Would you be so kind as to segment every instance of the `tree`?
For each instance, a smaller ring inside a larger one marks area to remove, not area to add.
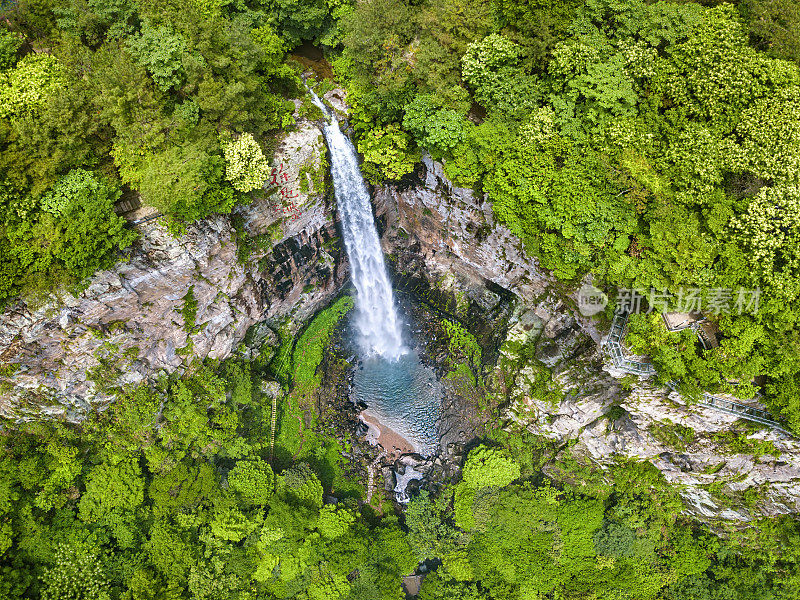
[[[135,232],[126,228],[124,220],[114,214],[114,202],[119,196],[119,190],[98,178],[91,172],[80,169],[74,169],[63,177],[38,201],[25,201],[7,194],[6,206],[10,209],[5,214],[3,235],[7,250],[0,258],[0,264],[6,263],[1,270],[8,277],[0,283],[0,290],[7,296],[21,291],[46,288],[56,282],[76,281],[87,277],[99,268],[107,267],[112,263],[117,251],[130,245],[136,237]]]
[[[466,126],[463,118],[452,109],[438,109],[434,107],[431,96],[419,95],[405,109],[405,115],[403,119],[403,127],[411,133],[422,147],[430,151],[437,157],[450,153],[464,138]]]
[[[0,28],[0,72],[12,67],[16,61],[17,52],[22,43],[22,39],[17,35],[4,28]]]
[[[409,149],[410,143],[409,136],[394,123],[383,127],[371,129],[358,139],[358,150],[363,156],[362,170],[367,178],[373,183],[378,184],[385,180],[396,180],[413,171],[414,166],[418,159],[418,156]]]
[[[756,197],[752,199],[744,213],[733,220],[732,224],[737,239],[750,255],[751,264],[756,266],[751,272],[758,277],[749,279],[748,283],[768,286],[770,293],[788,303],[795,301],[800,295],[800,210],[800,188],[788,185],[774,188],[766,187],[762,188]]]
[[[519,46],[501,35],[494,33],[477,42],[470,44],[462,59],[462,73],[465,81],[474,88],[482,88],[492,81],[501,70],[509,67],[514,68],[518,66],[521,52]]]
[[[514,460],[498,449],[482,445],[470,451],[463,469],[463,480],[469,487],[477,489],[485,487],[504,487],[520,476],[520,467]]]
[[[258,458],[254,460],[246,460],[238,461],[234,467],[228,474],[228,482],[231,489],[238,494],[248,503],[261,506],[266,505],[274,492],[275,476],[269,464]]]
[[[267,8],[274,17],[279,31],[287,42],[289,49],[300,44],[302,40],[312,40],[321,34],[330,12],[329,3],[324,0],[266,0]]]
[[[185,76],[182,64],[183,55],[187,52],[187,43],[183,36],[166,26],[155,27],[145,20],[140,36],[128,38],[127,45],[132,55],[139,64],[148,70],[159,89],[166,91],[171,88],[180,86]]]
[[[56,58],[46,54],[29,54],[20,60],[15,67],[4,73],[0,74],[0,118],[12,118],[37,113],[51,97],[55,96],[67,83],[65,71]]]
[[[476,101],[486,108],[489,113],[495,112],[504,115],[520,118],[537,107],[540,94],[538,78],[527,73],[521,66],[521,48],[515,43],[499,34],[493,33],[482,40],[470,44],[462,59],[462,75],[464,80],[473,90]]]
[[[432,500],[428,492],[424,491],[410,501],[405,513],[406,525],[409,531],[408,538],[418,560],[422,561],[451,554],[455,549],[459,534],[446,520],[442,502]]]
[[[40,201],[42,211],[39,223],[41,229],[37,228],[43,238],[49,239],[52,257],[69,273],[81,278],[91,275],[97,268],[108,265],[116,250],[129,246],[137,236],[134,232],[124,227],[124,220],[114,213],[114,204],[120,193],[118,189],[98,179],[93,173],[80,169],[73,169],[56,184]]]
[[[337,505],[325,505],[320,512],[317,527],[324,538],[329,539],[334,539],[345,535],[356,521],[356,517],[350,510],[336,506]]]
[[[478,600],[486,596],[481,595],[475,583],[463,583],[438,571],[428,575],[423,582],[418,598],[421,600]]]
[[[745,19],[745,23],[751,36],[755,38],[756,46],[765,50],[775,57],[800,62],[800,7],[792,0],[743,0],[738,4]]]
[[[418,83],[419,93],[429,94],[435,98],[437,104],[453,110],[459,114],[464,114],[470,109],[471,99],[461,80],[461,58],[466,51],[469,44],[482,39],[491,32],[493,25],[489,3],[476,3],[463,0],[444,0],[440,2],[421,5],[415,21],[419,24],[418,45],[415,49],[414,56],[413,74]]]
[[[104,40],[116,40],[131,33],[138,21],[135,4],[130,0],[69,0],[56,10],[58,16],[57,23],[59,29],[85,41],[88,46],[96,47],[102,44]]]
[[[284,471],[279,478],[278,488],[290,502],[318,509],[322,507],[323,501],[323,489],[318,477],[307,464],[301,463]]]
[[[360,96],[360,102],[375,117],[379,116],[381,124],[396,121],[403,106],[411,100],[412,66],[411,55],[408,51],[415,34],[411,8],[402,0],[376,0],[356,3],[354,10],[343,19],[342,26],[345,34],[344,41],[345,50],[337,67],[357,83],[354,97]]]
[[[73,168],[84,168],[97,162],[97,157],[108,153],[111,145],[103,137],[89,88],[83,80],[73,81],[53,96],[34,114],[27,114],[14,119],[14,135],[8,158],[14,162],[13,171],[7,171],[9,177],[26,184],[32,196],[38,196],[55,183],[59,177]]]
[[[115,463],[105,462],[93,468],[86,477],[86,491],[81,497],[79,504],[79,517],[85,522],[108,526],[114,533],[122,547],[132,547],[134,540],[133,534],[135,527],[135,511],[144,501],[144,483],[140,467],[135,460],[128,459]]]
[[[148,496],[153,505],[153,513],[155,517],[194,511],[201,505],[207,502],[214,497],[218,478],[212,468],[207,464],[187,466],[183,463],[179,463],[170,469],[163,472],[156,471],[150,480],[148,490]]]
[[[240,198],[239,193],[224,180],[225,160],[207,141],[201,138],[199,130],[195,139],[179,146],[170,146],[160,152],[144,156],[131,172],[126,173],[126,178],[140,189],[144,201],[181,221],[190,222],[214,213],[228,213]]]
[[[252,36],[245,22],[237,20],[231,23],[215,22],[204,22],[193,41],[198,50],[185,56],[182,62],[188,79],[183,89],[194,97],[204,117],[215,126],[216,131],[251,132],[256,136],[261,135],[269,129],[279,127],[287,109],[283,98],[272,90],[293,89],[296,78],[288,69],[263,70],[268,64],[269,57]]]
[[[99,557],[94,549],[85,544],[59,544],[56,548],[53,566],[45,570],[42,577],[42,587],[41,596],[42,600],[111,600],[108,578],[103,568]]]
[[[260,147],[251,134],[244,132],[238,139],[225,143],[222,147],[226,163],[226,179],[231,182],[234,188],[242,192],[249,192],[261,188],[267,179],[269,172],[269,165]]]

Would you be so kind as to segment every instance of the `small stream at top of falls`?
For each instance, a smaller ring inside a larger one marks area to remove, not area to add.
[[[373,214],[370,196],[361,174],[355,149],[340,128],[335,114],[309,89],[313,101],[327,117],[324,132],[330,155],[331,171],[344,242],[351,268],[352,281],[356,291],[356,313],[352,319],[361,356],[361,360],[354,375],[351,400],[368,405],[368,414],[378,420],[382,428],[389,428],[412,446],[415,452],[427,456],[435,454],[438,448],[438,425],[441,408],[441,388],[433,370],[422,364],[416,351],[404,344],[402,323],[394,298]]]

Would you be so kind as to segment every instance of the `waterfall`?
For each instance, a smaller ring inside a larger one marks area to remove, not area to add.
[[[369,194],[362,177],[353,145],[340,129],[335,114],[314,94],[313,90],[309,90],[314,102],[328,118],[324,133],[330,153],[331,170],[337,204],[342,226],[345,245],[351,268],[352,279],[357,291],[355,324],[360,336],[360,343],[366,356],[376,355],[394,361],[406,352],[402,340],[400,322],[395,308],[393,296],[375,223]]]

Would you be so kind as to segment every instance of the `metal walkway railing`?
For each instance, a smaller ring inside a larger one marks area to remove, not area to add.
[[[152,214],[140,219],[130,221],[130,225],[137,225],[145,223],[160,218],[164,216],[164,214],[159,212],[159,213]]]
[[[699,405],[731,414],[741,418],[762,424],[768,426],[785,434],[794,438],[794,434],[782,428],[780,424],[773,420],[770,413],[756,408],[734,402],[707,393],[703,393],[703,400],[698,402]]]
[[[624,337],[625,329],[627,321],[627,316],[622,314],[615,314],[606,344],[610,356],[615,367],[626,372],[637,375],[654,375],[656,372],[652,364],[648,362],[629,360],[624,354],[621,346],[621,342]]]
[[[618,369],[636,375],[654,375],[656,371],[652,363],[631,360],[625,357],[621,345],[627,323],[627,313],[614,315],[609,335],[605,344],[614,366]],[[790,437],[795,437],[793,433],[789,432],[773,419],[771,414],[764,410],[729,400],[704,392],[702,398],[697,404],[703,407],[721,411],[741,418],[768,426]],[[677,382],[670,382],[666,384],[672,389],[677,391]]]

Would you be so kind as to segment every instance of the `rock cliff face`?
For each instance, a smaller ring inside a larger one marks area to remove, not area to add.
[[[0,319],[0,414],[13,419],[43,413],[78,420],[89,410],[103,406],[112,398],[102,389],[115,385],[140,383],[163,371],[172,372],[205,357],[224,359],[242,342],[249,327],[262,320],[275,326],[296,327],[336,293],[346,276],[346,265],[338,240],[332,204],[325,195],[326,175],[325,146],[319,130],[309,121],[300,121],[297,130],[286,135],[278,145],[272,174],[262,198],[232,216],[240,231],[234,229],[231,218],[220,216],[197,223],[176,239],[157,220],[139,226],[140,240],[115,268],[95,274],[87,288],[75,296],[62,292],[36,307],[21,302],[7,310]]]
[[[701,518],[743,521],[758,516],[800,512],[800,443],[764,429],[747,430],[731,416],[695,406],[646,380],[618,380],[610,374],[599,343],[602,333],[594,322],[574,313],[552,279],[525,251],[520,241],[495,220],[490,204],[469,190],[454,187],[444,176],[441,165],[425,157],[412,185],[379,187],[373,194],[384,246],[401,289],[464,322],[484,347],[482,392],[503,406],[506,422],[563,444],[574,439],[571,452],[603,468],[620,455],[648,460],[681,490],[689,512]],[[142,382],[163,371],[178,371],[201,357],[226,358],[242,343],[249,328],[259,322],[291,332],[339,291],[346,277],[346,259],[339,243],[332,202],[326,193],[326,165],[323,138],[312,122],[304,121],[280,142],[265,196],[232,217],[209,218],[175,239],[157,222],[140,227],[140,240],[122,263],[93,277],[88,287],[76,296],[64,293],[37,307],[20,303],[0,316],[0,414],[12,418],[46,414],[77,420],[94,408],[103,408],[112,398],[101,391],[110,385]],[[462,406],[445,407],[448,434],[456,447],[477,433]],[[736,440],[724,434],[736,429]]]
[[[770,430],[747,427],[733,416],[689,404],[677,394],[643,379],[620,380],[612,376],[600,344],[602,333],[595,322],[572,311],[575,301],[555,292],[552,278],[526,253],[520,241],[494,219],[490,204],[470,190],[456,188],[445,178],[440,165],[426,158],[416,176],[416,186],[385,186],[375,191],[376,211],[384,229],[383,245],[393,259],[398,281],[451,314],[464,320],[485,348],[498,350],[484,354],[486,393],[504,405],[507,422],[564,445],[572,439],[571,453],[602,468],[621,456],[648,460],[681,490],[688,511],[703,520],[747,521],[757,516],[800,512],[800,443]]]
[[[532,300],[543,294],[553,279],[540,269],[536,260],[528,255],[522,247],[522,242],[504,226],[496,222],[490,203],[470,190],[453,186],[444,175],[442,165],[425,156],[417,175],[419,184],[409,187],[389,186],[378,188],[375,194],[376,211],[384,227],[384,247],[393,254],[406,255],[404,266],[409,266],[410,258],[422,260],[429,276],[440,281],[456,278],[476,291],[491,283],[521,298]]]

